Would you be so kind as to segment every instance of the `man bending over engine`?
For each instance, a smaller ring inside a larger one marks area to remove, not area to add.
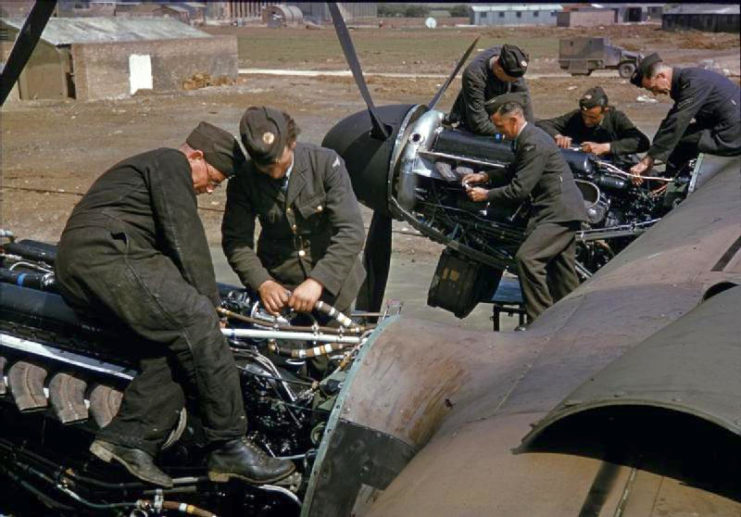
[[[645,157],[631,169],[631,173],[639,176],[632,181],[639,184],[643,181],[640,176],[650,171],[656,160],[666,161],[668,172],[678,172],[684,163],[697,157],[700,152],[723,156],[738,156],[741,152],[741,90],[739,86],[717,73],[699,68],[680,68],[667,66],[657,53],[653,53],[642,60],[631,78],[631,83],[657,94],[668,94],[675,102],[662,122]]]
[[[462,78],[462,88],[447,119],[451,123],[459,123],[460,127],[476,134],[485,135],[492,135],[497,132],[485,109],[485,102],[497,96],[513,92],[522,92],[524,96],[524,111],[526,120],[534,121],[532,104],[527,83],[524,78],[529,62],[529,55],[516,46],[505,43],[505,45],[492,47],[478,54],[465,69]]]
[[[577,142],[582,151],[601,156],[608,156],[619,166],[632,165],[638,162],[638,157],[634,154],[645,152],[650,146],[649,138],[633,124],[624,113],[615,109],[608,104],[608,97],[602,88],[598,86],[586,91],[579,101],[579,108],[561,116],[537,121],[536,125],[552,136],[560,148],[569,148]]]
[[[497,130],[513,142],[515,157],[510,170],[511,179],[507,185],[489,190],[469,185],[488,182],[490,178],[485,172],[465,175],[462,182],[467,186],[469,199],[477,202],[486,201],[496,203],[519,204],[531,198],[531,210],[524,241],[518,250],[515,257],[527,313],[531,322],[547,308],[573,290],[579,284],[575,269],[575,233],[587,218],[583,199],[568,165],[553,140],[546,132],[525,120],[522,96],[515,94],[502,95],[485,105]]]
[[[251,158],[245,166],[245,172],[228,184],[226,208],[222,224],[222,244],[229,263],[244,284],[258,291],[264,307],[275,315],[288,306],[299,312],[310,312],[318,300],[322,299],[345,314],[355,299],[366,273],[358,256],[364,242],[364,229],[359,207],[343,161],[334,151],[309,144],[297,143],[298,127],[288,114],[270,107],[249,107],[240,121],[241,139]],[[256,218],[260,221],[261,229],[256,252],[254,237]]]
[[[119,412],[108,426],[100,430],[90,449],[93,454],[104,461],[116,460],[135,476],[148,482],[170,488],[172,480],[152,462],[175,423],[185,402],[184,389],[195,390],[209,449],[208,478],[223,482],[234,476],[253,483],[273,482],[289,475],[295,469],[291,462],[270,457],[245,439],[246,421],[237,368],[221,331],[216,309],[220,301],[204,230],[197,212],[196,194],[210,193],[241,166],[245,159],[236,139],[227,132],[202,121],[179,149],[162,148],[131,157],[113,166],[96,181],[72,212],[59,242],[55,273],[63,298],[78,311],[120,320],[140,338],[146,353],[140,360],[140,372],[126,388]]]

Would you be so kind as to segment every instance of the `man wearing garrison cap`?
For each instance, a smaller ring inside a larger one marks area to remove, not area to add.
[[[116,328],[121,328],[120,346],[139,364],[139,373],[126,388],[119,412],[108,425],[99,431],[89,450],[104,462],[117,461],[136,477],[158,486],[173,487],[172,479],[152,461],[177,422],[185,402],[185,391],[194,392],[209,449],[208,474],[213,481],[226,481],[232,476],[256,483],[271,483],[292,473],[294,464],[268,456],[245,441],[246,421],[238,373],[230,350],[222,334],[216,308],[221,302],[206,237],[197,210],[196,194],[209,193],[244,165],[245,157],[233,135],[204,121],[193,130],[179,149],[161,148],[124,159],[99,177],[74,209],[59,241],[55,270],[59,289],[66,302],[83,314],[93,314]]]
[[[649,146],[649,139],[628,118],[624,113],[615,109],[609,103],[607,95],[601,87],[597,86],[587,90],[579,100],[579,108],[556,118],[536,121],[536,125],[552,136],[560,148],[569,148],[576,144],[582,151],[592,153],[598,156],[606,156],[620,166],[630,166],[638,161],[637,153],[645,152]]]
[[[524,76],[530,64],[530,59],[528,54],[516,46],[505,43],[505,45],[492,47],[480,53],[464,70],[462,80],[462,88],[448,116],[449,123],[459,123],[459,127],[480,135],[493,135],[496,131],[485,111],[484,105],[486,101],[507,93],[520,92],[524,94],[524,111],[526,120],[534,121],[532,104],[527,83]]]
[[[274,314],[289,306],[298,312],[310,312],[320,298],[344,313],[348,311],[366,274],[358,256],[364,241],[364,230],[360,211],[344,162],[334,151],[313,145],[297,142],[298,129],[293,119],[281,110],[263,106],[247,108],[240,122],[241,139],[250,157],[242,174],[228,184],[226,208],[222,225],[222,245],[228,261],[243,283],[258,291],[264,306]],[[260,221],[261,231],[256,247],[254,238],[256,218]]]
[[[631,83],[657,94],[668,94],[674,100],[674,104],[661,124],[645,157],[630,170],[638,176],[633,182],[640,184],[643,180],[639,177],[649,171],[656,161],[666,161],[667,173],[678,172],[686,162],[695,158],[700,152],[724,156],[738,156],[741,152],[741,89],[727,78],[712,71],[699,68],[680,68],[667,66],[656,52],[643,58],[631,79]]]
[[[495,178],[485,173],[473,173],[463,177],[470,200],[510,205],[513,209],[530,199],[530,216],[526,230],[526,236],[515,257],[527,313],[530,321],[538,317],[544,310],[574,289],[578,284],[575,268],[575,234],[587,217],[584,202],[570,169],[553,139],[545,131],[526,121],[524,114],[524,98],[522,94],[505,94],[487,102],[485,108],[497,130],[513,143],[515,158],[509,172],[509,182],[502,186],[488,189],[471,185],[488,183]]]

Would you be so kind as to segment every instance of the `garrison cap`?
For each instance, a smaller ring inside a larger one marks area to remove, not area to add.
[[[522,108],[524,108],[526,101],[524,92],[513,92],[494,97],[485,102],[484,106],[487,113],[490,117],[504,104],[512,102],[517,103]]]
[[[597,86],[587,90],[579,101],[579,105],[582,110],[587,110],[596,107],[606,107],[608,103],[608,98],[602,87]]]
[[[287,143],[288,131],[286,120],[283,112],[275,108],[263,106],[259,107],[252,107],[247,109],[243,115],[239,125],[242,142],[249,155],[255,162],[266,165],[277,161],[281,157]]]
[[[192,148],[203,152],[205,161],[229,178],[233,176],[238,169],[242,167],[246,160],[237,140],[232,134],[220,128],[206,122],[201,123],[192,131],[186,139],[186,143]]]
[[[507,75],[518,78],[523,76],[527,70],[529,62],[529,55],[518,47],[510,44],[505,44],[502,48],[499,57],[498,62]]]
[[[663,61],[661,57],[656,53],[652,53],[641,60],[638,65],[631,77],[630,82],[636,86],[642,87],[642,80],[647,74],[652,65],[659,62]]]

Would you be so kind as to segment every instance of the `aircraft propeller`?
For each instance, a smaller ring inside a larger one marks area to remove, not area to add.
[[[358,198],[374,210],[364,249],[363,263],[367,274],[358,296],[356,306],[360,310],[378,313],[382,304],[390,268],[392,237],[392,217],[388,209],[389,161],[401,121],[416,106],[386,106],[378,108],[373,103],[350,35],[337,3],[328,1],[329,9],[338,38],[357,85],[368,109],[367,113],[372,127],[370,134],[359,131],[369,121],[358,113],[341,122],[327,134],[322,145],[335,149],[345,160]],[[430,110],[434,108],[456,76],[479,40],[478,36],[458,61],[453,71],[425,109]],[[384,182],[374,181],[385,172]],[[388,116],[384,121],[382,115]]]

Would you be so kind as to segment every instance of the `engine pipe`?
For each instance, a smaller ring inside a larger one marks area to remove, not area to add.
[[[357,344],[361,343],[362,338],[353,336],[331,335],[320,333],[283,331],[252,329],[221,329],[222,334],[228,338],[236,339],[241,338],[270,339],[296,340],[303,341],[334,343]]]
[[[333,327],[320,326],[316,327],[312,326],[300,326],[288,325],[278,322],[272,324],[274,328],[282,330],[304,331],[309,332],[318,331],[330,334],[358,334],[363,332],[368,328],[375,328],[375,325],[362,327],[358,326],[340,329]],[[226,317],[247,323],[264,326],[268,323],[259,319],[247,316],[220,307],[216,309],[219,314]]]
[[[282,355],[290,355],[291,358],[300,359],[310,358],[327,355],[335,351],[341,351],[349,345],[341,343],[336,345],[328,344],[320,345],[307,349],[303,349],[281,350],[276,343],[272,342],[268,345],[268,349],[272,352]]]

